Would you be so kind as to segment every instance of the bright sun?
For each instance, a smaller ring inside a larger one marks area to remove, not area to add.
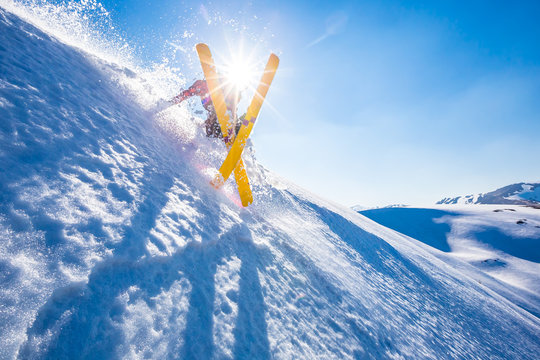
[[[256,73],[254,69],[255,66],[248,59],[241,56],[233,57],[230,62],[225,65],[223,69],[223,74],[226,80],[229,84],[234,85],[237,89],[242,90],[249,88],[253,88],[256,83]]]
[[[238,62],[229,65],[226,69],[225,78],[226,76],[227,80],[237,86],[238,88],[243,89],[251,85],[251,81],[252,79],[250,73],[249,75],[248,67],[244,64]]]

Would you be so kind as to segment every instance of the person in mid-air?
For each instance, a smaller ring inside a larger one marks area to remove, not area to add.
[[[210,94],[207,84],[205,80],[196,80],[189,88],[183,91],[171,100],[174,104],[178,104],[191,97],[196,96],[200,97],[203,106],[208,114],[205,123],[206,135],[209,137],[222,138],[222,132]],[[240,91],[233,85],[227,82],[223,89],[224,93],[225,101],[229,114],[233,120],[233,123],[237,124],[237,115],[236,111],[237,105],[240,100]],[[234,127],[238,130],[238,126]]]

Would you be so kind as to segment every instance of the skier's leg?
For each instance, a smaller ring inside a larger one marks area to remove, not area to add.
[[[235,128],[235,134],[239,134],[238,133],[242,124],[245,119],[246,114],[244,114],[236,121]]]
[[[206,121],[205,122],[206,133],[207,137],[221,138],[222,135],[221,132],[220,126],[217,120],[217,116],[216,116],[215,112],[210,112]]]

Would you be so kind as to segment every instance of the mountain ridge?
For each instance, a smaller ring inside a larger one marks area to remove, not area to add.
[[[436,204],[503,204],[526,205],[530,205],[534,206],[540,204],[540,182],[526,183],[528,182],[521,182],[502,187],[491,192],[444,198],[437,202]]]

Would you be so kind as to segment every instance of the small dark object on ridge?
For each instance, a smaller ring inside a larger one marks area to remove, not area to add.
[[[521,219],[516,222],[518,224],[526,224],[526,219]]]

